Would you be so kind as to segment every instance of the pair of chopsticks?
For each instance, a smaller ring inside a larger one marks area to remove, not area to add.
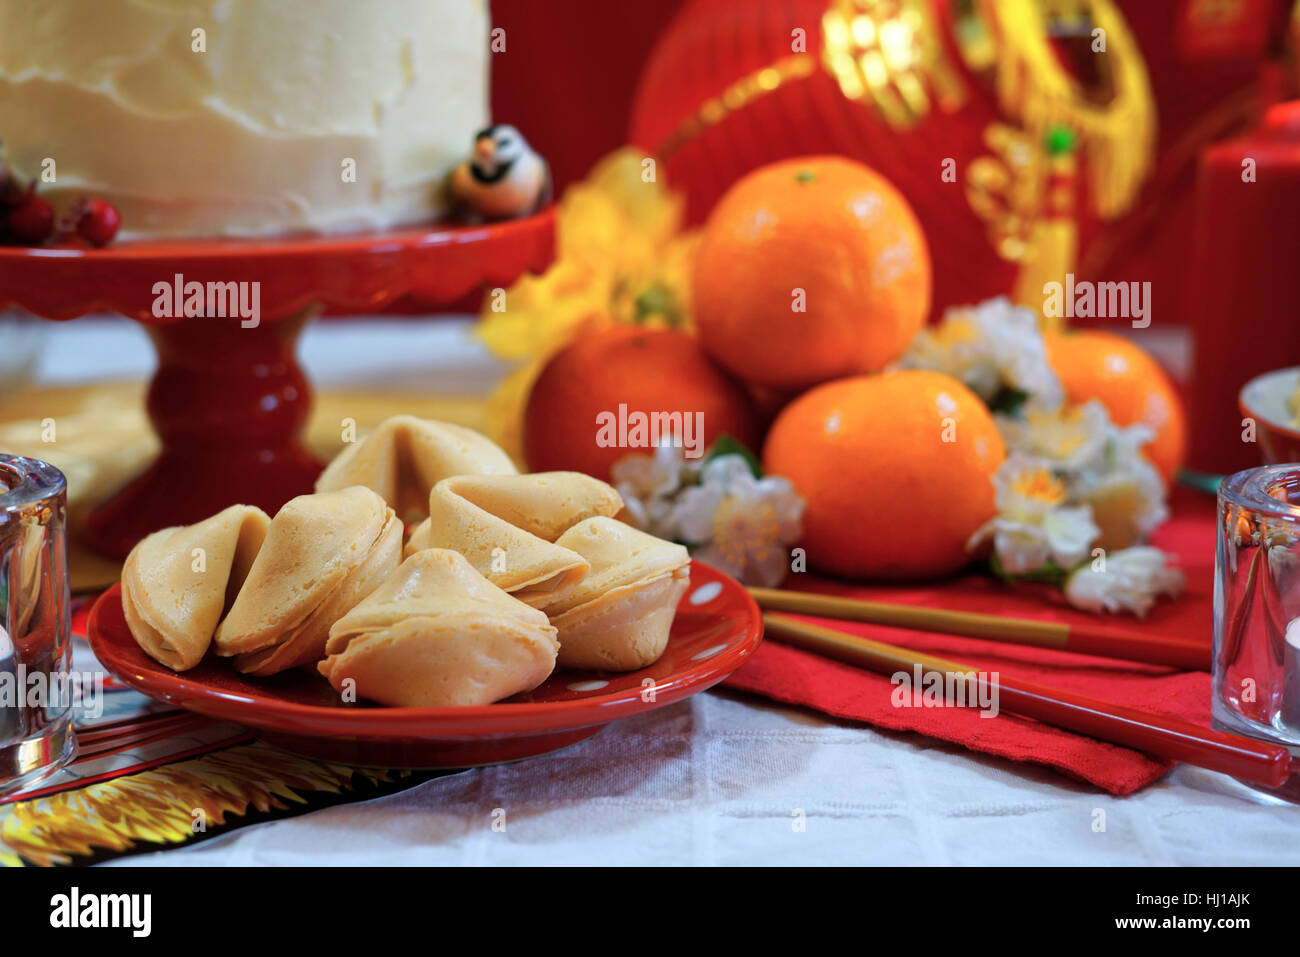
[[[762,609],[971,637],[1048,648],[1077,653],[1167,666],[1185,670],[1210,671],[1212,653],[1209,645],[1182,640],[1154,637],[1129,630],[1095,629],[1084,626],[978,613],[874,602],[826,595],[751,587],[750,592]]]
[[[954,675],[977,695],[966,700],[986,700],[996,692],[1000,709],[1096,738],[1273,787],[1280,787],[1290,775],[1290,755],[1286,748],[1202,728],[1188,722],[1155,715],[1105,701],[1000,675],[995,679],[971,666],[808,623],[768,611],[762,616],[767,634],[793,645],[884,674],[915,671],[942,676],[946,688]],[[751,589],[761,607],[793,598],[829,598],[761,589]],[[804,612],[831,617],[822,605],[819,611]],[[859,603],[836,597],[835,602]],[[941,630],[930,624],[927,630]],[[981,633],[978,637],[998,637]]]

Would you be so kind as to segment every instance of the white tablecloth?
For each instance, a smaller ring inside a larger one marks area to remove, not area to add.
[[[1272,802],[1219,775],[1183,767],[1135,796],[1115,799],[1046,770],[978,755],[922,737],[857,726],[726,691],[715,691],[609,726],[593,738],[551,756],[441,777],[392,796],[250,827],[187,848],[124,859],[116,865],[443,864],[1300,864],[1300,808]],[[306,332],[301,355],[320,386],[376,384],[425,390],[434,381],[462,389],[490,385],[496,367],[465,338],[463,323],[373,322],[317,325]],[[45,383],[148,373],[152,363],[144,335],[127,324],[84,321],[52,327],[39,376]]]

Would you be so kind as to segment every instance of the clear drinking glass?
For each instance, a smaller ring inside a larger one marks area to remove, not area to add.
[[[1215,727],[1288,746],[1294,758],[1300,758],[1300,464],[1285,464],[1241,471],[1222,480],[1218,492],[1218,518],[1214,605],[1214,659],[1212,713]],[[1300,774],[1293,774],[1278,796],[1300,801]]]
[[[71,655],[68,571],[66,549],[66,482],[62,472],[45,462],[20,456],[0,455],[0,793],[22,787],[63,765],[73,753]]]

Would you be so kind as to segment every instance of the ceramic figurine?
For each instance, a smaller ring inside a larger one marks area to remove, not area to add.
[[[511,125],[498,124],[488,127],[477,134],[472,155],[452,172],[450,180],[451,193],[464,218],[474,220],[499,220],[523,217],[532,214],[549,202],[551,194],[551,175],[546,161],[534,151],[519,131]]]

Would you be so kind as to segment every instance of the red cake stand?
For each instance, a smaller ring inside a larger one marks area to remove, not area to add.
[[[122,558],[141,537],[159,528],[195,522],[237,502],[257,505],[272,513],[293,496],[310,491],[321,466],[302,445],[301,434],[310,410],[310,386],[296,360],[296,341],[306,322],[320,313],[368,314],[402,303],[430,312],[467,304],[486,289],[508,285],[526,271],[541,271],[554,254],[554,210],[548,209],[529,218],[484,226],[440,226],[338,237],[124,243],[99,250],[73,244],[0,248],[0,307],[19,307],[46,319],[65,320],[96,312],[118,312],[144,324],[158,352],[158,368],[148,391],[147,410],[163,448],[151,467],[91,513],[84,533],[88,545],[107,556]],[[255,326],[237,316],[172,318],[159,314],[159,282],[174,288],[178,275],[183,283],[248,283],[247,292],[258,291],[260,318]]]

